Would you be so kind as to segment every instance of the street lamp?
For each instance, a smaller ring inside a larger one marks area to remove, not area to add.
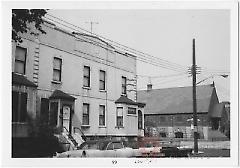
[[[224,78],[226,78],[230,75],[224,74],[216,74],[212,75],[202,80],[195,84],[197,85],[205,81],[210,78],[213,78],[215,76],[220,76]]]

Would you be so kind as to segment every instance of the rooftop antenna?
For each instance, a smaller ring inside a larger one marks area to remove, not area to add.
[[[90,24],[91,32],[91,34],[93,34],[92,29],[93,31],[93,24],[100,24],[97,22],[89,21],[91,22],[86,22],[84,23]]]

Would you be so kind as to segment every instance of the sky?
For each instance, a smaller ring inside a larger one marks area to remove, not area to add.
[[[80,27],[91,31],[89,22],[97,22],[97,24],[93,24],[93,33],[100,35],[119,43],[159,58],[182,65],[186,69],[192,65],[192,41],[195,37],[196,55],[196,65],[202,68],[201,74],[197,76],[197,82],[212,75],[215,75],[199,84],[210,84],[214,80],[220,101],[229,101],[230,97],[230,77],[224,78],[218,75],[228,73],[229,75],[230,69],[230,11],[221,9],[209,9],[202,10],[180,9],[176,10],[162,9],[133,9],[129,10],[125,9],[113,10],[107,9],[103,10],[75,9],[76,10],[49,10],[48,13]],[[192,78],[187,74],[184,75],[181,71],[175,71],[166,69],[139,61],[137,61],[137,68],[138,80],[137,87],[140,91],[146,89],[146,85],[151,82],[154,89],[175,87],[192,86]],[[146,77],[147,76],[152,76],[152,78]]]

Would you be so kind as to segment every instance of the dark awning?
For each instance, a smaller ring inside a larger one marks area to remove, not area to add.
[[[36,85],[25,77],[25,76],[18,74],[17,74],[13,72],[12,73],[12,84],[25,86],[32,87],[37,87],[37,85]]]
[[[52,99],[61,99],[70,100],[74,101],[76,98],[60,90],[55,90],[49,98]]]
[[[145,104],[143,103],[134,102],[134,101],[130,99],[125,96],[121,96],[120,98],[115,101],[115,103],[127,104],[130,105],[145,106]]]

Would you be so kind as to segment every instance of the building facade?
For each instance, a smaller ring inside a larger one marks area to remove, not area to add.
[[[143,119],[144,113],[144,105],[140,103],[136,103],[136,56],[119,51],[103,40],[95,36],[68,31],[58,27],[52,23],[46,21],[42,27],[47,34],[41,34],[37,36],[33,36],[26,34],[23,35],[23,42],[19,44],[12,42],[12,64],[13,76],[17,76],[16,82],[12,84],[13,101],[14,101],[13,107],[19,107],[19,109],[12,111],[13,118],[17,112],[21,119],[21,113],[28,114],[29,117],[34,119],[38,117],[44,118],[53,127],[60,128],[70,133],[77,131],[81,131],[90,139],[104,137],[135,138],[139,136],[143,136],[144,123]],[[29,136],[27,127],[28,123],[26,119],[22,120],[13,119],[13,136]],[[17,100],[15,91],[19,92],[23,99]],[[116,101],[122,97],[129,101],[117,103]],[[30,83],[26,87],[19,77]],[[26,125],[26,128],[18,129]]]
[[[146,103],[145,114],[144,113],[145,121],[145,132],[146,136],[157,136],[163,138],[184,138],[189,139],[193,138],[193,122],[192,87],[183,87],[160,89],[152,89],[148,86],[148,90],[138,91],[138,100],[142,102]],[[222,130],[225,126],[228,120],[227,114],[223,104],[219,102],[214,84],[209,85],[197,86],[197,103],[198,131],[199,139],[203,139],[207,140],[212,139],[227,139]]]

